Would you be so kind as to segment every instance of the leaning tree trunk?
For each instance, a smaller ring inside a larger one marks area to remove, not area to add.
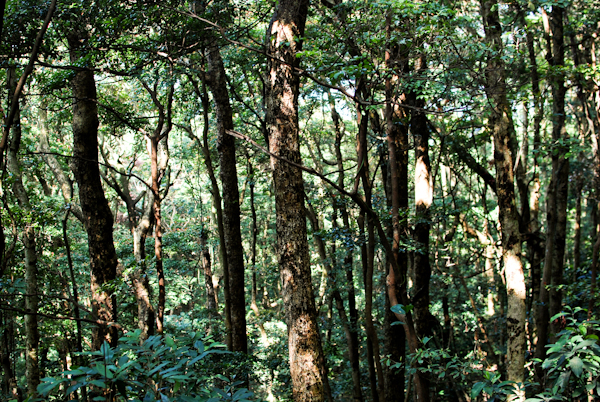
[[[224,66],[218,47],[214,45],[207,51],[208,67],[207,82],[216,105],[218,140],[217,148],[219,153],[220,163],[220,176],[222,184],[223,204],[223,224],[228,272],[228,283],[224,283],[229,289],[229,302],[231,318],[231,350],[247,353],[248,347],[247,343],[245,309],[245,294],[243,248],[241,238],[238,180],[236,165],[236,155],[235,138],[227,134],[227,130],[233,130],[233,113],[230,105]]]
[[[98,163],[98,119],[96,87],[93,70],[80,70],[75,72],[71,82],[73,97],[73,151],[72,168],[79,187],[79,195],[87,233],[91,270],[92,310],[101,322],[93,329],[92,340],[92,348],[97,351],[105,340],[115,346],[118,339],[117,326],[111,325],[117,318],[116,298],[104,289],[105,285],[116,279],[117,256],[115,251],[113,239],[113,217],[102,187]],[[70,50],[71,62],[75,64],[86,59],[84,50],[88,35],[82,31],[74,30],[67,37]]]
[[[498,199],[503,252],[502,256],[505,272],[508,302],[507,321],[508,338],[507,353],[507,380],[522,384],[525,378],[524,365],[526,346],[525,326],[526,316],[526,292],[521,254],[521,238],[514,183],[514,165],[516,141],[510,106],[507,97],[505,66],[501,57],[502,49],[502,33],[496,0],[483,0],[481,4],[481,14],[483,18],[486,42],[494,54],[489,56],[485,72],[486,80],[485,86],[486,94],[491,106],[489,123],[494,142],[494,158],[496,169],[496,191]],[[525,401],[524,389],[518,389],[516,393],[509,396],[509,400]]]
[[[309,1],[281,0],[274,15],[272,29],[269,33],[271,42],[269,51],[271,55],[267,102],[267,120],[270,150],[275,155],[271,159],[275,190],[278,256],[282,286],[282,293],[286,314],[290,367],[294,400],[298,402],[331,400],[324,354],[322,348],[312,287],[304,199],[304,186],[301,171],[279,158],[300,163],[298,110],[299,76],[295,70],[299,63],[298,53],[301,49],[299,38],[303,37]]]

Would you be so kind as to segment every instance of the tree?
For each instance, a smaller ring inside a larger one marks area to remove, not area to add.
[[[271,160],[275,190],[277,225],[277,244],[288,335],[290,371],[292,379],[294,401],[323,401],[331,398],[324,355],[321,344],[310,273],[302,172],[285,161],[300,162],[298,112],[299,78],[295,71],[299,62],[297,55],[301,49],[309,2],[305,0],[298,2],[285,0],[279,3],[268,32],[270,37],[269,56],[270,73],[267,98],[267,124],[269,132],[269,149],[274,155]]]
[[[516,152],[516,141],[511,111],[507,96],[505,64],[502,59],[502,31],[498,11],[498,3],[494,0],[481,2],[481,13],[485,29],[486,43],[489,47],[485,77],[486,94],[491,106],[489,121],[489,126],[493,136],[494,146],[494,159],[496,170],[496,191],[499,209],[499,219],[502,235],[502,261],[504,265],[508,298],[507,325],[508,337],[507,380],[517,382],[517,392],[509,397],[510,400],[525,401],[525,393],[521,385],[525,379],[524,362],[526,347],[525,329],[526,315],[525,297],[526,293],[521,252],[521,239],[514,184],[514,163]]]
[[[103,190],[98,164],[98,119],[96,86],[93,72],[87,64],[85,45],[90,36],[85,30],[84,21],[76,21],[77,27],[67,34],[71,63],[84,63],[85,68],[76,71],[71,82],[73,97],[73,155],[72,166],[79,189],[79,196],[87,230],[91,272],[92,309],[98,320],[98,324],[94,330],[92,345],[95,350],[99,350],[104,340],[115,346],[118,339],[118,328],[114,325],[117,320],[117,312],[116,297],[110,293],[106,286],[116,279],[117,257],[113,240],[113,217]]]

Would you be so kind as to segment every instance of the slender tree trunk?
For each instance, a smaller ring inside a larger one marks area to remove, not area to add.
[[[66,203],[70,204],[70,209],[73,214],[79,221],[83,223],[83,215],[80,206],[73,202],[73,184],[71,178],[65,172],[56,157],[51,154],[48,137],[47,116],[47,106],[43,103],[39,109],[39,123],[38,150],[42,152],[42,158],[52,172],[54,177],[57,181],[64,199]]]
[[[207,83],[210,89],[216,105],[218,140],[217,146],[220,160],[220,176],[222,185],[223,203],[223,223],[228,270],[229,274],[225,286],[229,288],[229,302],[231,314],[231,330],[232,350],[247,353],[247,343],[245,309],[245,294],[243,248],[241,239],[239,193],[236,165],[236,157],[235,138],[227,134],[227,130],[234,130],[232,110],[229,101],[225,71],[218,47],[214,45],[209,48],[207,53],[208,65]]]
[[[151,302],[151,288],[149,283],[146,260],[145,244],[148,233],[153,224],[154,218],[153,210],[154,202],[154,193],[150,191],[146,194],[146,198],[143,211],[136,224],[132,229],[134,257],[137,265],[132,278],[132,282],[138,306],[138,326],[142,331],[140,338],[145,339],[153,335],[156,325],[155,309]]]
[[[37,386],[40,382],[40,378],[38,358],[39,337],[37,316],[38,308],[38,295],[39,291],[37,277],[38,273],[37,266],[38,257],[36,248],[35,223],[26,218],[22,238],[25,260],[25,281],[26,287],[25,308],[30,314],[26,314],[24,318],[26,337],[26,379],[28,396],[33,397],[37,391]],[[13,128],[12,131],[13,135],[10,143],[7,161],[8,168],[13,178],[12,188],[20,208],[29,216],[32,211],[30,201],[24,185],[18,156],[21,140],[20,106],[17,102]],[[14,92],[16,85],[16,68],[11,68],[8,72],[8,78],[10,93]]]
[[[272,156],[271,163],[273,170],[276,204],[277,230],[277,240],[283,299],[286,312],[290,365],[294,400],[298,402],[331,400],[331,394],[327,377],[327,370],[320,337],[311,278],[304,200],[304,186],[300,170]],[[270,37],[270,79],[267,100],[267,123],[269,131],[269,149],[273,154],[296,163],[300,163],[298,112],[299,77],[293,69],[300,63],[297,54],[301,49],[299,38],[303,37],[309,1],[304,1],[281,0],[273,19],[272,30],[268,33]]]
[[[257,245],[258,230],[257,221],[257,217],[255,201],[255,183],[254,168],[251,162],[250,155],[246,153],[248,168],[248,178],[250,190],[251,228],[251,258],[250,258],[252,270],[251,297],[251,308],[256,316],[257,322],[263,343],[266,345],[268,344],[268,337],[263,323],[260,317],[260,312],[257,302],[258,296],[257,273],[256,267]]]
[[[356,306],[356,301],[354,284],[353,261],[354,250],[353,247],[348,249],[344,258],[344,265],[346,274],[347,288],[348,307],[350,339],[349,344],[349,354],[352,371],[353,385],[353,397],[355,401],[363,401],[361,381],[358,333],[358,312]],[[335,102],[329,91],[328,96],[336,136],[334,147],[338,171],[338,184],[340,188],[344,188],[345,177],[341,147],[344,130],[342,122],[335,106]],[[337,198],[334,204],[334,209],[340,208],[344,229],[349,237],[352,231],[349,214],[344,202],[340,202]]]
[[[593,95],[593,111],[595,115],[593,122],[594,129],[591,136],[593,155],[595,163],[594,176],[594,202],[593,209],[594,213],[593,226],[593,250],[591,271],[590,296],[588,303],[588,319],[594,317],[596,301],[596,285],[600,248],[600,223],[598,219],[600,204],[600,89],[597,88]],[[593,68],[597,69],[596,48],[596,42],[597,38],[591,41],[590,52]]]
[[[210,316],[218,316],[218,304],[213,282],[213,275],[211,265],[211,258],[208,246],[207,245],[207,232],[203,228],[200,238],[200,244],[202,256],[202,264],[205,282],[206,296],[206,307]]]
[[[80,319],[79,299],[78,288],[75,277],[68,234],[68,218],[72,208],[68,207],[66,212],[62,221],[63,238],[67,259],[71,283],[72,293],[72,308],[74,316],[76,320],[76,339],[75,343],[76,348],[75,352],[79,353],[83,352],[82,344],[83,338],[83,334],[82,323]],[[80,388],[80,391],[82,396],[82,400],[87,400],[87,390],[85,386]],[[83,357],[76,354],[75,359],[76,364],[80,366],[83,365]]]
[[[159,166],[159,143],[162,138],[159,136],[154,136],[150,138],[151,175],[152,179],[151,190],[153,194],[154,234],[154,241],[155,263],[157,275],[159,292],[158,295],[158,303],[156,311],[156,326],[158,335],[162,335],[164,331],[164,318],[166,294],[166,288],[163,263],[162,236],[162,215],[161,206],[160,183],[159,175],[161,175]]]
[[[539,309],[537,323],[538,341],[536,347],[536,356],[542,360],[546,357],[546,350],[545,346],[549,340],[549,324],[550,317],[560,311],[562,303],[562,294],[558,286],[562,281],[566,235],[566,211],[568,191],[569,161],[565,156],[569,149],[564,145],[557,145],[557,149],[552,154],[552,175],[548,189],[546,210],[547,216],[546,245],[543,274],[540,289]],[[553,104],[553,118],[552,141],[557,144],[569,138],[565,126],[564,105],[565,97],[564,74],[557,71],[553,76],[552,82]],[[564,11],[561,7],[554,6],[551,15],[551,33],[546,34],[552,38],[548,45],[551,50],[549,58],[553,67],[561,67],[564,63],[563,16]],[[551,326],[554,333],[560,332],[559,323]]]
[[[117,326],[109,325],[117,320],[117,312],[116,297],[102,288],[116,278],[117,259],[113,239],[113,217],[102,187],[98,163],[98,120],[96,87],[93,72],[89,70],[81,70],[75,72],[71,82],[73,95],[73,153],[72,166],[79,189],[79,195],[87,232],[91,271],[92,310],[95,315],[108,325],[99,325],[93,329],[92,340],[92,348],[97,351],[105,340],[114,346],[118,339]],[[67,35],[70,51],[71,63],[77,63],[85,58],[84,50],[88,37],[85,32],[75,29]]]
[[[556,167],[556,212],[557,224],[555,236],[555,247],[551,278],[550,301],[549,308],[551,317],[561,312],[562,306],[562,291],[561,287],[563,280],[564,262],[566,238],[569,170],[569,159],[566,155],[568,151],[568,147],[559,150],[558,163]],[[553,96],[553,140],[563,139],[567,141],[568,137],[565,122],[565,97],[566,93],[564,72],[557,72],[552,86]],[[551,14],[553,66],[557,68],[562,68],[564,64],[564,55],[565,47],[563,29],[564,8],[553,6]],[[556,334],[562,330],[562,324],[556,319],[552,324],[552,331]],[[553,160],[553,172],[555,166]]]
[[[191,130],[187,133],[195,140],[196,140],[203,154],[205,163],[211,184],[211,194],[213,198],[217,217],[217,224],[220,248],[219,249],[220,262],[223,269],[223,275],[225,284],[229,283],[229,273],[228,262],[226,254],[226,243],[223,219],[223,212],[220,191],[212,163],[208,141],[209,123],[209,114],[210,106],[208,96],[205,85],[201,91],[195,81],[192,81],[196,94],[202,100],[203,114],[203,136],[201,140],[192,135]],[[229,285],[223,287],[225,301],[224,302],[226,333],[226,342],[228,350],[232,350],[231,323],[231,314],[229,290]]]
[[[524,366],[526,343],[525,331],[526,311],[526,293],[521,255],[521,238],[514,183],[514,164],[516,153],[516,138],[507,93],[505,67],[501,57],[502,51],[502,33],[496,0],[485,0],[480,3],[487,44],[495,54],[488,57],[488,63],[485,71],[486,79],[486,95],[492,106],[489,123],[494,139],[494,158],[496,169],[496,191],[498,199],[503,252],[502,256],[505,272],[508,300],[507,323],[508,336],[507,355],[507,380],[522,384],[525,379]],[[509,396],[509,400],[525,401],[525,391],[521,388],[513,395]]]
[[[22,398],[21,392],[17,384],[17,380],[13,368],[13,363],[11,359],[11,349],[10,345],[11,339],[14,339],[13,326],[14,320],[5,316],[6,313],[0,310],[0,332],[0,356],[3,372],[3,381],[2,385],[3,395],[5,395],[20,402]]]

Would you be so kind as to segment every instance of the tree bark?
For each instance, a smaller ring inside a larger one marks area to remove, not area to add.
[[[304,200],[304,186],[301,170],[272,156],[271,161],[274,179],[277,225],[277,240],[283,300],[286,312],[290,366],[294,401],[298,402],[331,400],[331,394],[327,377],[327,369],[322,348],[312,286]],[[300,163],[298,112],[299,77],[293,68],[299,65],[298,53],[301,49],[299,38],[303,37],[309,1],[281,0],[273,17],[272,29],[268,34],[270,38],[270,76],[267,99],[267,124],[269,132],[269,149],[275,155],[296,163]]]
[[[414,180],[415,190],[415,220],[414,238],[417,243],[418,247],[414,254],[415,279],[413,301],[415,316],[415,329],[418,337],[422,339],[426,336],[431,336],[429,304],[430,300],[429,289],[431,274],[431,269],[429,253],[430,235],[430,210],[433,200],[433,180],[431,170],[431,164],[429,156],[429,130],[425,115],[422,111],[424,104],[422,100],[415,99],[414,104],[416,108],[411,111],[411,128],[415,143],[415,176]],[[417,70],[425,69],[425,62],[421,59]]]
[[[497,0],[485,0],[480,3],[485,33],[485,40],[493,54],[489,54],[485,75],[486,79],[485,86],[486,94],[491,106],[489,124],[494,139],[494,158],[497,180],[496,184],[498,200],[503,252],[502,257],[505,271],[508,301],[507,322],[508,337],[507,354],[507,380],[522,384],[525,380],[524,363],[526,344],[525,330],[526,312],[525,298],[526,293],[521,255],[521,238],[514,183],[514,164],[516,153],[516,139],[507,92],[505,66],[501,57],[503,47]],[[525,401],[525,393],[523,387],[517,386],[517,392],[509,397],[509,400]]]
[[[205,163],[211,184],[211,194],[213,198],[217,217],[217,227],[219,236],[220,252],[220,260],[223,271],[224,282],[229,284],[229,273],[228,262],[226,254],[226,241],[224,231],[223,215],[221,194],[212,163],[208,141],[209,123],[209,114],[210,106],[208,96],[205,85],[200,89],[195,81],[191,80],[197,95],[201,100],[203,111],[203,133],[202,140],[192,135],[191,129],[187,134],[197,142],[203,154]],[[229,290],[229,286],[224,286],[223,289],[225,302],[224,302],[226,333],[226,344],[228,349],[232,351],[231,322],[231,314]]]
[[[235,138],[227,134],[227,130],[233,130],[233,117],[228,94],[225,71],[218,47],[214,45],[209,47],[207,54],[208,63],[207,82],[216,105],[217,123],[217,146],[220,162],[220,176],[222,185],[223,215],[223,224],[228,270],[229,274],[225,286],[229,288],[229,302],[231,313],[231,350],[246,353],[248,348],[246,331],[244,270],[243,249],[241,238],[238,180],[236,166],[236,155]]]
[[[72,166],[79,189],[79,195],[87,233],[91,270],[92,310],[99,320],[109,323],[108,326],[98,326],[93,329],[92,340],[92,348],[97,351],[105,340],[114,347],[118,339],[117,326],[109,325],[117,320],[117,311],[116,298],[103,287],[116,279],[117,258],[113,240],[113,217],[102,187],[98,163],[98,119],[96,86],[93,72],[89,70],[80,70],[75,72],[71,83],[73,96],[73,155]],[[88,37],[87,33],[79,29],[75,29],[67,35],[70,53],[71,62],[76,63],[85,60],[85,48]]]
[[[211,258],[208,246],[207,245],[207,233],[203,228],[200,238],[200,244],[202,256],[202,266],[205,280],[206,298],[206,307],[210,316],[218,316],[218,303],[213,283],[213,275],[211,265]]]
[[[142,332],[139,339],[146,339],[154,334],[156,326],[156,314],[155,309],[151,302],[151,296],[152,294],[147,270],[145,244],[148,233],[153,224],[154,218],[153,210],[154,202],[154,192],[148,191],[146,195],[143,211],[132,228],[134,257],[137,265],[132,278],[132,283],[136,297],[138,309],[138,326]]]
[[[405,250],[400,248],[402,237],[406,237],[408,232],[408,127],[403,122],[408,117],[405,110],[399,107],[405,95],[398,98],[396,84],[399,73],[407,72],[407,63],[400,60],[403,56],[407,60],[406,54],[399,54],[407,51],[394,44],[388,44],[386,51],[386,66],[392,70],[386,80],[385,126],[388,149],[388,169],[382,169],[382,173],[388,173],[383,179],[387,189],[386,193],[388,206],[391,210],[392,219],[390,228],[393,254],[388,257],[389,272],[394,269],[389,259],[394,258],[399,268],[394,277],[403,279],[396,282],[394,291],[398,296],[404,289],[406,293],[406,275],[408,263],[408,255]],[[406,334],[400,325],[391,326],[393,322],[398,321],[392,312],[390,300],[386,297],[386,332],[385,345],[386,353],[395,362],[401,364],[401,369],[385,369],[384,395],[386,401],[404,401],[405,368],[406,352]],[[392,28],[391,15],[388,14],[386,25],[389,40]],[[420,384],[420,377],[416,381]]]
[[[36,247],[35,224],[30,218],[24,221],[25,227],[22,234],[22,240],[24,248],[25,266],[25,281],[26,287],[25,308],[30,314],[25,314],[24,321],[26,336],[26,373],[27,395],[33,397],[37,391],[37,387],[40,382],[40,377],[38,357],[39,339],[38,323],[36,314],[38,310],[38,290],[37,277],[38,272],[37,265],[38,257]],[[30,200],[24,185],[18,156],[21,140],[20,103],[18,102],[12,107],[16,107],[12,136],[10,143],[7,161],[7,166],[13,178],[12,188],[20,208],[30,216],[32,211]],[[8,80],[10,92],[14,92],[16,85],[16,70],[13,66],[8,72]]]
[[[568,150],[566,145],[557,145],[568,138],[565,125],[564,106],[565,97],[564,74],[555,70],[552,77],[553,109],[553,118],[552,139],[557,148],[552,152],[552,167],[551,180],[548,188],[546,208],[547,219],[546,234],[546,244],[543,273],[540,288],[538,317],[536,321],[538,338],[536,349],[536,357],[542,360],[546,357],[546,350],[545,346],[549,340],[550,317],[558,312],[562,303],[560,289],[554,288],[562,282],[566,233],[566,211],[568,191],[569,159],[565,157]],[[548,44],[551,52],[548,58],[552,68],[560,68],[564,63],[563,14],[564,10],[554,5],[551,15],[551,31],[546,34],[552,37]],[[553,326],[552,330],[557,333],[560,328]]]
[[[14,332],[13,327],[14,320],[9,317],[8,320],[5,316],[5,312],[0,309],[0,356],[3,372],[2,390],[4,395],[8,396],[20,402],[22,399],[21,390],[18,388],[17,381],[13,368],[13,363],[11,359],[11,351],[10,340],[14,338]]]
[[[347,287],[349,329],[348,340],[350,364],[352,369],[353,387],[353,400],[356,402],[363,400],[361,381],[358,333],[358,312],[356,306],[355,290],[354,285],[353,260],[354,248],[350,247],[347,251],[343,261],[346,275]],[[343,124],[337,111],[334,99],[328,91],[328,98],[331,110],[332,120],[334,124],[335,134],[335,138],[334,149],[338,171],[338,187],[344,188],[345,177],[341,147],[344,130]],[[338,197],[334,197],[333,207],[335,212],[339,209],[342,216],[343,229],[348,237],[352,233],[350,225],[350,217],[345,203],[338,199]],[[333,219],[333,225],[337,226],[337,219]],[[336,298],[336,306],[340,307],[339,302]]]

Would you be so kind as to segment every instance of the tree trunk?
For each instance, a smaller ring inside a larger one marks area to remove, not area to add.
[[[507,97],[507,89],[504,63],[501,57],[502,51],[502,33],[496,0],[483,0],[481,4],[481,14],[483,18],[486,42],[494,54],[489,56],[485,72],[486,80],[485,88],[487,97],[491,105],[489,124],[494,138],[494,158],[496,169],[496,191],[498,200],[503,252],[502,256],[505,272],[508,300],[507,323],[508,336],[507,355],[507,380],[522,384],[525,379],[524,364],[526,345],[525,329],[526,313],[525,297],[526,293],[521,255],[521,238],[514,183],[514,165],[516,145],[516,138],[510,108]],[[525,401],[525,389],[518,389],[514,395],[509,396],[509,400]]]
[[[150,191],[147,193],[143,211],[132,230],[133,238],[133,248],[134,256],[137,265],[132,278],[132,282],[138,306],[138,326],[142,332],[139,339],[146,339],[150,336],[154,335],[154,331],[156,327],[155,309],[151,302],[151,289],[148,277],[145,246],[147,235],[153,224],[154,218],[153,212],[154,200],[154,193]]]
[[[418,248],[414,254],[414,262],[415,277],[413,302],[415,315],[415,328],[417,335],[420,339],[432,335],[431,331],[429,305],[430,301],[429,286],[431,275],[429,249],[430,219],[430,209],[433,199],[433,182],[429,152],[429,131],[425,114],[421,111],[425,105],[422,100],[415,99],[415,108],[411,114],[411,128],[415,143],[415,176],[414,180],[415,190],[415,222],[414,237]],[[417,70],[425,69],[425,62],[421,59]],[[423,386],[428,387],[428,383]]]
[[[556,165],[553,157],[553,175],[556,179],[556,217],[557,221],[555,234],[551,280],[549,311],[551,317],[561,312],[562,308],[562,289],[566,240],[568,190],[570,167],[569,159],[566,155],[569,150],[568,145],[560,146]],[[553,123],[552,136],[555,143],[562,139],[567,145],[568,135],[565,124],[565,97],[566,93],[564,72],[557,72],[553,77],[552,87],[553,101]],[[563,22],[564,8],[553,6],[551,14],[552,46],[553,66],[561,69],[564,65],[564,44]],[[558,334],[563,328],[560,320],[556,320],[551,323],[553,333]]]
[[[324,354],[322,349],[312,286],[304,200],[304,186],[300,170],[272,156],[271,163],[273,171],[276,203],[277,241],[283,300],[286,312],[290,365],[294,400],[298,402],[331,400]],[[293,69],[300,63],[296,55],[302,49],[298,38],[303,37],[309,1],[281,0],[274,15],[270,39],[270,79],[267,98],[267,120],[270,150],[275,155],[296,163],[300,163],[298,112],[299,76]]]
[[[355,402],[363,400],[360,370],[360,362],[358,332],[358,312],[356,306],[356,301],[354,284],[353,261],[354,247],[348,249],[344,258],[344,265],[346,274],[349,323],[349,350],[350,364],[352,369],[353,387],[353,398]],[[345,178],[341,146],[344,130],[340,117],[336,109],[334,100],[328,91],[328,97],[336,135],[334,147],[338,171],[338,187],[344,188]],[[341,213],[345,233],[349,236],[352,232],[350,225],[350,217],[345,203],[336,198],[333,206],[334,210],[339,208]],[[337,226],[337,221],[333,223]]]
[[[217,218],[217,225],[219,237],[219,253],[221,265],[223,269],[223,275],[225,284],[229,283],[229,274],[228,261],[226,255],[226,241],[224,231],[223,215],[220,191],[212,163],[208,141],[209,123],[209,114],[210,106],[205,84],[201,91],[196,82],[192,81],[197,96],[201,99],[203,110],[203,135],[202,140],[192,135],[191,130],[187,134],[194,139],[198,144],[203,154],[205,163],[211,184],[211,193],[215,206]],[[224,296],[225,323],[226,329],[226,344],[228,349],[232,351],[231,322],[231,314],[229,290],[228,286],[223,286]]]
[[[214,45],[209,47],[207,54],[208,63],[207,82],[216,105],[217,123],[217,145],[220,161],[220,176],[222,185],[223,215],[223,224],[228,271],[228,281],[224,285],[229,288],[229,302],[231,313],[231,350],[247,353],[248,348],[246,331],[244,270],[243,249],[241,238],[238,180],[236,166],[236,157],[235,138],[226,132],[234,129],[232,111],[229,101],[225,71],[218,47]]]
[[[92,337],[92,348],[97,351],[105,340],[115,347],[118,339],[117,326],[109,325],[117,320],[117,312],[116,297],[102,288],[116,278],[117,259],[113,239],[113,217],[102,187],[98,163],[98,127],[97,96],[93,70],[80,70],[75,72],[71,83],[73,96],[73,153],[72,166],[79,189],[79,195],[87,232],[91,271],[92,310],[95,315],[105,323],[94,327]],[[77,63],[81,60],[86,60],[84,50],[88,38],[86,32],[75,30],[67,35],[70,51],[71,63]]]
[[[538,339],[536,347],[536,357],[542,360],[546,357],[546,350],[545,346],[549,340],[549,321],[551,316],[559,312],[562,302],[560,289],[554,288],[562,282],[562,278],[564,259],[566,227],[566,211],[568,191],[569,160],[565,156],[568,151],[567,147],[563,145],[558,147],[552,154],[552,175],[548,189],[546,209],[547,216],[546,245],[543,274],[540,289],[538,319],[536,319]],[[552,139],[554,143],[566,140],[568,136],[565,126],[564,105],[565,96],[564,73],[557,72],[553,76],[552,84],[553,102],[553,120]],[[555,6],[552,8],[551,47],[552,52],[549,58],[553,67],[560,67],[564,64],[563,9]],[[553,326],[552,330],[557,333],[560,328]],[[551,36],[549,31],[546,36]],[[550,284],[551,288],[547,289]]]
[[[415,176],[414,180],[415,190],[415,222],[414,237],[418,248],[414,253],[413,261],[415,276],[413,299],[416,335],[421,341],[424,337],[433,335],[431,325],[431,314],[429,310],[430,297],[429,292],[431,269],[429,253],[430,233],[430,209],[433,199],[433,181],[429,156],[429,131],[425,114],[421,111],[425,103],[413,95],[416,108],[411,111],[411,129],[415,143]],[[421,382],[416,389],[420,400],[429,400],[429,378],[425,375],[421,375]],[[422,57],[416,70],[426,69],[425,62]]]
[[[40,382],[40,376],[38,358],[39,337],[37,317],[38,305],[37,262],[38,258],[36,249],[35,224],[29,218],[24,221],[25,226],[22,236],[25,260],[25,281],[26,287],[25,308],[30,314],[25,314],[24,321],[26,336],[26,373],[27,395],[33,397],[37,391],[37,387]],[[12,188],[20,208],[24,211],[26,216],[32,216],[32,210],[29,197],[24,186],[18,156],[21,140],[20,105],[16,103],[15,123],[12,130],[13,135],[10,144],[7,160],[7,166],[13,178]],[[10,92],[14,92],[16,85],[16,68],[11,68],[8,72],[8,80]]]
[[[399,51],[405,50],[394,44],[389,44],[386,50],[386,64],[394,73],[386,79],[386,96],[385,123],[388,148],[388,169],[382,169],[382,173],[388,173],[383,179],[387,189],[386,193],[388,206],[391,210],[392,221],[389,230],[391,234],[393,255],[387,257],[390,271],[394,269],[389,259],[394,258],[399,268],[394,277],[405,278],[408,264],[408,254],[399,248],[402,237],[408,234],[408,222],[407,218],[408,206],[408,127],[402,123],[407,117],[404,109],[400,108],[401,99],[397,99],[395,83],[399,72],[406,72],[407,65],[401,65]],[[401,364],[401,369],[385,369],[385,380],[384,393],[386,401],[404,401],[405,367],[406,354],[405,350],[406,336],[400,325],[391,326],[393,322],[398,321],[392,312],[390,300],[386,297],[386,331],[385,345],[386,353],[395,362]],[[394,292],[398,295],[407,287],[403,278],[395,284]],[[391,35],[391,15],[388,15],[386,26],[388,30],[388,40]]]
[[[3,395],[7,396],[20,402],[22,399],[21,390],[18,388],[17,381],[13,368],[13,363],[11,359],[11,353],[10,340],[14,339],[13,326],[14,320],[9,317],[8,320],[5,316],[6,313],[0,310],[0,356],[3,372],[3,378],[2,387]]]
[[[150,145],[151,173],[152,179],[151,190],[153,194],[154,247],[155,257],[155,264],[157,275],[159,291],[158,296],[158,303],[156,311],[156,326],[158,335],[162,335],[164,331],[164,318],[166,294],[166,288],[163,261],[162,238],[162,216],[161,205],[160,182],[159,176],[162,176],[159,166],[159,143],[162,139],[160,135],[150,137]],[[165,148],[167,147],[165,138]]]
[[[218,304],[213,282],[213,275],[211,265],[211,258],[208,246],[207,245],[207,233],[203,228],[200,238],[200,244],[202,256],[202,264],[205,282],[206,296],[206,307],[209,313],[209,316],[218,316]]]

